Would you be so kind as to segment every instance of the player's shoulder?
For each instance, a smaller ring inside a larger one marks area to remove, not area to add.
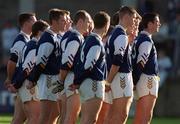
[[[62,37],[61,41],[62,41],[67,38],[69,37],[69,36],[72,32],[72,30],[70,30],[66,32],[65,33]]]
[[[19,33],[16,37],[14,41],[15,42],[21,41],[25,42],[25,38],[23,34]]]
[[[117,35],[126,35],[126,33],[124,29],[121,25],[117,25],[113,30],[112,34]]]
[[[47,42],[53,43],[54,41],[53,37],[54,39],[54,34],[50,33],[52,32],[46,31],[42,34],[42,35],[40,39],[39,40],[39,44],[41,44]]]

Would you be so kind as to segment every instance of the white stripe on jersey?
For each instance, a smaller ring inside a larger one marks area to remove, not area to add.
[[[33,50],[29,51],[26,57],[27,58],[23,58],[25,59],[22,66],[23,68],[23,70],[28,69],[29,73],[31,71],[34,66],[35,60],[36,49],[31,49]]]
[[[17,55],[18,56],[18,60],[17,65],[18,66],[22,59],[23,55],[23,50],[25,46],[25,43],[22,41],[17,41],[10,50],[10,53],[13,53]]]
[[[41,44],[38,50],[37,58],[36,63],[37,66],[39,63],[43,63],[45,66],[47,64],[48,58],[54,49],[54,47],[51,43],[47,42],[46,42],[42,44]]]
[[[10,50],[10,53],[14,53],[19,57],[20,54],[22,57],[22,52],[25,45],[26,44],[22,41],[17,41]]]
[[[141,60],[143,63],[143,64],[147,64],[146,63],[148,60],[148,58],[150,54],[152,47],[152,43],[147,41],[146,41],[142,43],[141,43],[138,50],[139,52],[138,59],[137,57],[137,62],[138,64]]]
[[[124,56],[126,48],[128,44],[128,37],[125,35],[120,35],[115,39],[114,44],[115,51],[114,49],[114,55],[118,55],[121,54],[119,55]]]
[[[86,59],[84,66],[85,70],[90,68],[91,70],[98,59],[100,55],[101,49],[101,47],[97,45],[96,45],[92,47],[91,47],[87,54]]]
[[[63,54],[62,55],[62,64],[66,63],[67,61],[70,65],[71,64],[72,67],[74,60],[74,58],[78,50],[80,45],[78,41],[74,40],[72,41],[70,41],[67,46]]]
[[[64,53],[65,49],[65,45],[67,41],[68,37],[66,38],[62,41],[61,42],[61,49]]]

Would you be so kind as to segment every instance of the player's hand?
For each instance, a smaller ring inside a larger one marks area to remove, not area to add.
[[[10,82],[12,81],[7,78],[4,82],[4,83],[5,88],[9,88],[7,87],[12,83]]]
[[[105,92],[109,92],[111,89],[111,84],[106,81],[105,82]]]
[[[27,80],[26,87],[28,89],[32,89],[35,85],[33,84],[36,84],[31,81]]]
[[[80,85],[76,84],[78,85],[74,84],[69,85],[69,88],[68,89],[72,91],[76,91],[74,90],[79,89]]]
[[[105,86],[105,92],[109,92],[111,89],[111,87],[106,85]]]
[[[57,81],[51,84],[53,85],[50,85],[54,87],[52,90],[52,93],[55,94],[62,91],[64,88],[64,82],[59,80]]]
[[[16,93],[18,90],[12,85],[14,84],[9,84],[7,88],[9,92],[14,93]]]

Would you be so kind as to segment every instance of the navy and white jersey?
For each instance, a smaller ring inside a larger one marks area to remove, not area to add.
[[[60,68],[64,70],[69,70],[73,71],[73,69],[78,60],[77,61],[77,57],[79,53],[79,49],[83,43],[84,42],[84,38],[78,31],[74,29],[69,35],[67,39],[68,40],[64,39],[64,42],[63,40],[61,44],[62,54],[61,64]]]
[[[30,73],[33,68],[35,64],[36,56],[36,51],[38,43],[38,39],[37,39],[33,37],[27,44],[23,51],[25,51],[23,53],[23,57],[22,62],[23,60],[22,69],[25,70],[27,69],[28,73],[29,71]]]
[[[32,81],[33,82],[37,82],[37,81],[42,73],[48,75],[57,75],[59,72],[59,64],[60,64],[58,60],[60,51],[60,40],[58,35],[50,29],[47,29],[42,35],[39,41],[38,42],[37,52],[36,59],[36,64],[30,74],[28,78],[28,80]]]
[[[149,33],[145,31],[141,31],[134,43],[132,53],[133,69],[133,75],[137,75],[133,77],[137,78],[137,77],[139,78],[142,72],[143,73],[149,75],[157,75],[158,73],[158,67],[157,56],[157,52],[153,41],[150,34]],[[139,69],[138,63],[140,63],[144,66],[143,67],[142,69]]]
[[[14,74],[13,75],[12,82],[14,82],[14,81],[17,76],[18,73],[20,73],[18,72],[22,70],[22,62],[23,50],[25,46],[30,39],[30,36],[25,33],[22,31],[20,31],[20,32],[15,39],[10,50],[10,60],[16,63],[16,69]]]
[[[61,66],[62,54],[63,54],[65,50],[65,46],[68,38],[69,36],[72,32],[72,30],[69,30],[66,32],[65,33],[62,37],[60,43],[60,57],[59,58],[60,64]]]
[[[40,39],[38,43],[37,56],[36,65],[40,64],[40,63],[44,65],[45,67],[43,73],[46,74],[51,75],[55,75],[59,73],[59,68],[58,70],[59,65],[58,60],[60,43],[60,39],[59,35],[58,35],[51,30],[49,29],[47,29],[43,34]]]
[[[101,81],[106,79],[107,73],[106,75],[107,70],[106,59],[106,55],[104,45],[102,41],[102,39],[99,35],[95,33],[91,33],[87,38],[84,43],[81,49],[79,59],[77,66],[75,66],[75,76],[74,83],[81,84],[84,79],[89,78],[90,78],[97,81]]]
[[[13,82],[15,87],[17,88],[17,89],[21,87],[24,81],[32,70],[35,64],[36,56],[36,52],[38,40],[35,38],[31,38],[33,39],[28,42],[23,50],[22,65],[22,69],[17,75],[15,78],[14,82]]]
[[[18,64],[16,66],[18,67],[20,63],[22,63],[21,59],[22,61],[22,58],[23,50],[26,44],[30,39],[30,36],[25,33],[22,31],[20,31],[20,32],[15,39],[10,50],[10,60],[14,61],[14,62]]]
[[[107,43],[106,44],[107,60],[107,64],[108,70],[109,72],[112,64],[115,65],[120,66],[119,71],[120,72],[124,73],[128,73],[132,70],[131,63],[131,55],[130,50],[131,48],[129,44],[128,43],[128,38],[125,31],[121,25],[117,25],[110,36]]]

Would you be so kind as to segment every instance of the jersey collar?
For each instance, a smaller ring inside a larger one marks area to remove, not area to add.
[[[152,36],[149,32],[142,30],[144,31],[139,32],[142,34],[146,34],[148,37],[152,38]]]
[[[83,35],[77,30],[78,29],[73,28],[73,31],[77,33],[79,35],[84,39]]]
[[[49,28],[46,30],[46,31],[51,34],[55,36],[58,35],[56,33]]]
[[[20,33],[21,34],[22,34],[28,42],[30,39],[30,35],[27,34],[21,30]]]
[[[121,25],[120,24],[115,26],[117,28],[121,28],[124,32],[125,30],[125,28]]]
[[[91,34],[97,37],[102,41],[102,37],[98,34],[94,32],[91,32]]]
[[[32,40],[37,42],[39,40],[37,38],[33,37]]]

